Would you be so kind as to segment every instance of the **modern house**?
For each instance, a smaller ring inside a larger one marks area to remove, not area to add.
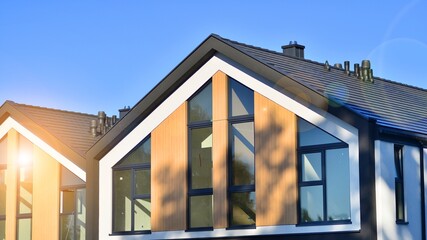
[[[425,159],[427,155],[427,91],[422,89],[375,77],[368,60],[350,70],[350,62],[333,66],[304,59],[304,47],[294,42],[282,47],[284,52],[277,52],[232,41],[212,34],[203,42],[142,99],[109,131],[88,151],[87,178],[88,202],[99,202],[99,208],[88,209],[93,219],[88,219],[88,224],[99,229],[91,238],[108,239],[179,239],[202,238],[277,239],[426,239],[425,205]]]
[[[375,77],[368,60],[350,69],[350,63],[331,65],[304,59],[305,47],[294,42],[282,47],[284,52],[276,52],[211,35],[204,41],[131,109],[125,109],[118,122],[101,114],[97,116],[5,102],[0,109],[0,239],[124,239],[288,239],[293,240],[330,239],[426,239],[427,90]]]
[[[86,233],[86,163],[85,152],[100,138],[92,135],[89,128],[92,120],[97,120],[97,116],[19,104],[7,100],[0,108],[0,239],[18,239],[22,240],[33,239],[65,239],[70,240],[85,239]]]

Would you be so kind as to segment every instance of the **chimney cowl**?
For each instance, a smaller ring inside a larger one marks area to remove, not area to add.
[[[285,55],[299,58],[304,59],[304,52],[305,46],[303,45],[298,44],[297,41],[290,41],[290,43],[288,45],[284,45],[281,47],[283,51],[284,56]]]

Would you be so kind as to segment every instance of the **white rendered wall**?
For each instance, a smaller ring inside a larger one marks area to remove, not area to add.
[[[284,234],[314,233],[360,231],[360,206],[359,183],[359,153],[358,130],[350,125],[331,115],[318,109],[307,107],[280,92],[265,84],[267,81],[221,55],[215,55],[162,103],[107,154],[100,160],[99,173],[99,239],[167,239],[215,237]],[[278,104],[341,140],[349,144],[349,166],[350,182],[351,224],[322,225],[314,226],[303,226],[289,225],[258,227],[254,229],[235,230],[217,229],[210,231],[190,232],[180,231],[155,232],[144,235],[132,235],[110,236],[112,232],[112,167],[152,131],[168,116],[174,111],[215,74],[219,70],[253,90],[267,97]]]
[[[395,189],[395,181],[396,173],[394,159],[394,145],[393,143],[376,140],[375,144],[376,186],[377,225],[378,239],[381,240],[409,240],[413,239],[416,240],[421,239],[421,207],[420,162],[420,148],[406,145],[403,148],[404,192],[406,220],[409,224],[396,224]]]

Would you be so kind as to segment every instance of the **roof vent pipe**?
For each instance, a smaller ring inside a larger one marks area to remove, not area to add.
[[[106,120],[106,115],[104,111],[99,111],[98,114],[98,127],[97,132],[101,134],[105,134],[106,130],[106,123],[105,118]]]
[[[112,125],[115,125],[117,122],[117,115],[112,115],[111,121]]]
[[[305,46],[303,45],[298,44],[297,41],[290,41],[289,45],[284,45],[282,46],[283,54],[289,56],[296,57],[302,59],[304,59],[304,50]]]
[[[92,136],[95,137],[96,137],[97,133],[97,121],[95,120],[91,120],[91,124],[90,128]]]
[[[358,78],[360,78],[360,67],[358,63],[357,63],[355,64],[354,65],[354,75]]]
[[[324,67],[327,71],[330,71],[330,66],[327,60],[326,62],[325,60]]]
[[[361,72],[361,79],[364,81],[370,81],[371,83],[372,79],[371,77],[370,79],[370,72],[371,68],[370,61],[368,60],[364,60],[362,61]]]
[[[350,62],[348,61],[344,61],[344,67],[345,73],[346,75],[350,75]]]
[[[342,69],[342,64],[340,63],[336,63],[335,62],[334,67],[341,69]]]

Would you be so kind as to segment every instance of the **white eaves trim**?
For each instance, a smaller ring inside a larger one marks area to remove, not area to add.
[[[34,144],[44,151],[53,158],[73,173],[82,180],[86,183],[86,174],[84,170],[83,170],[63,155],[61,154],[52,147],[30,131],[15,120],[11,117],[8,117],[0,126],[0,139],[7,134],[9,130],[14,129]]]
[[[266,84],[267,80],[236,63],[221,54],[216,54],[198,70],[125,137],[100,160],[99,169],[99,200],[99,208],[104,210],[99,212],[99,239],[139,239],[194,238],[261,235],[282,234],[317,233],[360,231],[361,227],[360,213],[359,174],[359,149],[358,130],[350,125],[330,114],[314,107],[308,107],[287,96],[283,93]],[[234,230],[216,229],[212,231],[191,232],[179,231],[155,232],[145,235],[126,235],[116,236],[110,235],[112,231],[112,167],[148,135],[165,119],[171,114],[184,102],[189,98],[213,76],[217,71],[221,71],[237,81],[266,97],[318,127],[345,142],[349,145],[349,152],[350,164],[349,168],[350,180],[351,224],[343,224],[316,226],[300,226],[292,225],[257,227],[256,229]]]

